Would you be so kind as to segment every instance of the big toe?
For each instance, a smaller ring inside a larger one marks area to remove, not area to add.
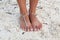
[[[34,30],[35,31],[37,31],[41,29],[42,28],[42,24],[37,24],[39,25],[35,25]]]
[[[42,24],[40,24],[37,26],[39,30],[42,28]]]
[[[30,24],[28,27],[27,25],[26,29],[25,27],[26,31],[31,31],[32,27]]]

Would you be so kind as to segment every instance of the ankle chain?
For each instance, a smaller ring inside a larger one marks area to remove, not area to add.
[[[26,21],[25,17],[29,15],[30,14],[24,14],[26,15],[20,14],[21,18],[22,16],[25,22],[25,25],[28,26],[26,22]]]
[[[26,15],[20,14],[21,17],[24,17],[30,15],[28,14],[24,14]]]
[[[31,15],[37,16],[37,14],[31,13]]]

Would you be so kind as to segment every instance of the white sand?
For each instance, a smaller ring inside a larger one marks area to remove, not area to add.
[[[19,27],[20,27],[19,21],[20,23],[19,19],[20,15],[19,8],[17,2],[17,0],[0,0],[0,40],[60,40],[60,0],[39,0],[39,3],[38,4],[36,13],[39,14],[37,16],[40,22],[41,21],[43,23],[43,27],[40,31],[36,32],[26,32],[22,31]],[[29,7],[28,1],[30,0],[27,0],[27,8],[29,8],[28,5]],[[42,9],[41,10],[41,8],[42,8]],[[23,32],[24,32],[24,33],[23,34]]]

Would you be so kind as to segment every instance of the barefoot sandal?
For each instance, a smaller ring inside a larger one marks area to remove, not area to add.
[[[37,16],[37,14],[30,13],[33,14],[31,15]]]
[[[25,16],[28,16],[29,14],[24,15],[20,14],[21,16],[21,18],[22,16],[26,26],[28,26],[26,20],[25,21]]]
[[[23,17],[24,22],[27,28],[27,25],[28,27],[26,20],[25,21],[25,16],[29,16],[29,14],[24,15],[20,14],[21,17]],[[32,15],[37,16],[37,14],[33,14],[32,12]],[[32,28],[31,30],[33,30]]]

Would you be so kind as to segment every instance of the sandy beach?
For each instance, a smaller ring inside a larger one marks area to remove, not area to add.
[[[20,19],[20,13],[18,5],[17,0],[0,0],[0,40],[60,40],[60,0],[39,0],[38,4],[36,9],[37,17],[38,18],[41,23],[42,21],[43,26],[41,30],[34,32],[27,32],[23,31],[20,27],[20,22],[19,17]],[[28,5],[29,1],[29,0],[26,1],[27,9],[28,11],[29,8],[29,3]]]

